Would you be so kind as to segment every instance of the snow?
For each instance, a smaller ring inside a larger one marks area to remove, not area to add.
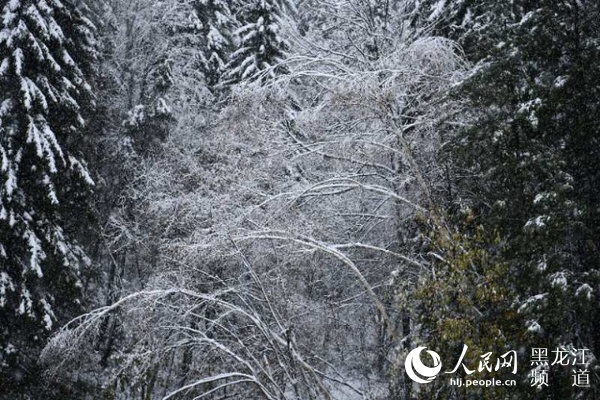
[[[567,76],[559,76],[555,79],[554,83],[554,87],[559,88],[561,88],[566,84],[569,79],[569,77]]]
[[[93,186],[96,184],[89,173],[88,169],[78,160],[74,157],[73,156],[69,156],[69,158],[72,168],[76,168],[75,169],[88,185]],[[63,254],[67,254],[66,250],[63,250]]]
[[[209,43],[209,46],[218,50],[222,49],[227,43],[227,41],[223,36],[219,30],[214,27],[211,26],[211,27],[207,36],[207,39]]]
[[[34,317],[32,308],[33,305],[31,295],[28,289],[27,288],[23,288],[21,294],[21,300],[20,304],[18,308],[18,313],[22,315],[28,314],[30,317]]]
[[[165,99],[161,97],[157,101],[156,110],[159,115],[170,115],[172,112],[171,108],[170,108]]]
[[[499,130],[495,131],[492,137],[492,141],[493,143],[497,143],[501,140],[504,135],[503,131]]]
[[[4,172],[8,172],[9,166],[9,161],[6,152],[3,147],[0,147],[0,161],[1,159],[0,167],[0,171]]]
[[[534,230],[540,230],[546,227],[547,223],[549,222],[550,218],[549,216],[541,215],[527,221],[526,225],[525,223],[525,228],[533,231]]]
[[[11,11],[17,11],[21,4],[20,5],[20,0],[10,0],[8,3],[8,9]]]
[[[53,319],[55,319],[55,316],[51,306],[50,305],[46,300],[47,299],[41,299],[40,302],[42,306],[44,311],[44,315],[43,319],[46,330],[51,331],[51,330],[53,326]]]
[[[541,203],[548,202],[548,201],[556,199],[558,193],[554,192],[545,192],[543,193],[538,193],[535,197],[532,203],[537,205]]]
[[[541,333],[542,329],[540,325],[537,321],[533,320],[528,320],[526,323],[527,329],[529,332],[534,333]]]
[[[15,287],[13,282],[10,276],[5,272],[0,272],[0,307],[4,307],[6,303],[6,296],[7,290],[15,292]],[[4,253],[4,259],[6,255],[3,246],[0,246],[1,253]]]
[[[539,262],[537,266],[538,271],[542,272],[546,271],[548,266],[546,260],[544,256],[544,259]]]
[[[47,24],[45,20],[39,12],[35,4],[31,4],[27,9],[26,13],[33,21],[38,29],[41,31],[42,37],[47,37],[49,29]]]
[[[49,36],[57,41],[57,42],[62,43],[64,40],[64,35],[62,30],[60,27],[52,17],[48,17],[48,30]]]
[[[534,308],[542,304],[545,304],[546,300],[548,296],[548,293],[542,293],[544,294],[540,294],[529,297],[523,304],[522,303],[517,312],[522,313],[527,311],[531,311]]]
[[[14,192],[17,187],[17,180],[15,172],[12,168],[8,168],[7,173],[6,179],[5,186],[6,193],[9,198],[13,195]]]
[[[446,216],[444,207],[433,210],[444,180],[480,181],[484,190],[464,193],[461,185],[452,188],[456,209],[471,209],[482,230],[496,237],[477,204],[494,205],[490,217],[509,215],[515,201],[497,200],[516,192],[512,186],[506,194],[486,171],[491,160],[475,158],[473,170],[438,164],[442,148],[454,151],[452,139],[478,117],[509,112],[511,121],[495,121],[467,138],[496,143],[480,153],[513,156],[525,168],[545,160],[543,134],[531,131],[534,146],[515,138],[511,129],[527,119],[535,126],[537,110],[543,103],[525,83],[507,107],[470,110],[471,103],[446,99],[446,93],[472,74],[457,44],[445,39],[424,37],[396,17],[389,20],[386,27],[367,27],[375,31],[372,37],[360,32],[367,23],[353,14],[363,3],[333,2],[327,12],[311,6],[310,22],[301,35],[277,15],[243,22],[229,20],[227,1],[198,0],[215,13],[202,15],[202,32],[182,33],[167,22],[178,17],[163,11],[169,2],[116,1],[117,12],[105,27],[112,46],[98,65],[103,91],[96,98],[101,106],[91,138],[81,138],[92,88],[78,64],[84,48],[71,46],[64,34],[86,36],[86,29],[57,29],[67,18],[55,10],[56,1],[22,1],[28,7],[27,31],[13,27],[0,33],[0,79],[18,74],[0,109],[0,223],[19,233],[20,246],[27,249],[20,258],[30,286],[6,295],[18,277],[0,274],[0,305],[9,299],[12,312],[34,310],[38,329],[60,329],[50,307],[56,303],[34,280],[53,278],[55,268],[46,268],[43,251],[63,275],[60,284],[83,287],[77,279],[80,251],[67,234],[43,219],[59,201],[69,207],[71,191],[83,183],[94,185],[88,166],[74,149],[91,139],[94,168],[100,164],[102,193],[114,187],[118,190],[101,239],[107,239],[103,255],[119,254],[110,263],[123,270],[116,273],[121,293],[180,287],[189,291],[137,297],[132,304],[100,307],[62,330],[66,356],[100,357],[75,348],[97,333],[108,309],[118,310],[120,343],[115,343],[115,357],[139,368],[173,351],[174,375],[182,354],[190,348],[195,367],[186,384],[252,379],[276,393],[273,397],[320,397],[314,383],[326,373],[338,380],[323,378],[334,399],[388,398],[389,376],[385,366],[378,372],[375,352],[388,340],[380,329],[387,309],[381,303],[380,316],[372,315],[380,297],[400,305],[419,329],[419,308],[428,302],[410,297],[409,284],[439,278],[436,258],[455,256],[454,235],[459,239],[476,231]],[[504,241],[519,236],[517,245],[531,238],[533,253],[524,260],[510,254],[509,265],[540,278],[520,281],[532,286],[501,301],[518,305],[527,326],[518,328],[536,335],[547,328],[544,307],[555,303],[551,287],[569,291],[564,301],[593,300],[595,287],[583,283],[587,278],[567,271],[551,275],[562,264],[556,253],[569,250],[550,245],[555,235],[549,231],[581,205],[575,195],[564,195],[551,159],[546,180],[523,184],[522,211],[492,247],[497,261],[505,256]],[[202,365],[203,351],[227,350],[240,364]],[[167,139],[147,153],[133,146],[149,140],[171,114]],[[173,60],[173,88],[154,89],[163,60]],[[444,18],[450,1],[431,0],[430,19]],[[28,185],[18,180],[34,177],[39,208],[30,208]],[[214,276],[236,292],[222,297],[206,281]],[[164,393],[177,389],[160,369],[157,384]],[[188,319],[210,307],[216,316],[191,324]],[[496,170],[511,184],[535,169],[506,177],[500,162]],[[365,43],[378,42],[377,58],[364,54]],[[0,244],[0,254],[14,264],[14,249]],[[280,6],[268,0],[244,2],[244,8],[261,3],[264,8]],[[472,265],[475,282],[485,282],[480,265]],[[290,386],[300,385],[317,395],[296,395]],[[381,355],[392,360],[403,355],[394,353],[395,342]],[[461,24],[469,30],[475,18],[469,9]],[[513,45],[499,42],[493,53],[509,52]],[[270,372],[290,374],[281,385]],[[443,229],[439,243],[425,236]],[[57,182],[77,178],[77,184],[59,187]],[[437,312],[452,311],[453,304],[441,304]],[[221,331],[208,340],[206,326]],[[122,21],[133,21],[133,32],[126,32]],[[175,41],[195,40],[189,50]],[[564,150],[550,145],[549,157]],[[460,284],[461,293],[479,288]],[[555,75],[546,75],[544,91]],[[526,145],[513,152],[513,141]],[[526,237],[524,229],[542,233]],[[378,8],[377,2],[364,2],[364,6]],[[313,374],[311,363],[324,369]],[[490,199],[478,198],[489,189]],[[284,232],[261,236],[255,232]],[[427,334],[431,327],[414,330]]]
[[[42,249],[40,240],[33,232],[29,231],[25,234],[27,239],[29,247],[30,257],[30,268],[39,278],[43,278],[43,273],[41,268],[40,263],[45,257],[45,253]]]
[[[472,19],[473,17],[472,12],[470,7],[469,7],[461,23],[461,28],[465,28],[472,23]]]
[[[26,138],[27,143],[34,143],[35,145],[38,158],[43,159],[44,157],[44,147],[45,147],[42,143],[42,136],[35,123],[32,117],[28,116],[27,135],[27,140]],[[55,165],[53,160],[49,162],[53,166]],[[54,171],[56,170],[54,166]]]
[[[431,6],[431,13],[428,18],[428,21],[433,21],[439,17],[440,17],[446,5],[446,0],[438,0],[438,2]]]
[[[43,318],[46,330],[51,331],[53,325],[52,318],[46,313],[45,315],[44,313],[44,318]]]
[[[521,20],[518,24],[519,25],[523,25],[529,22],[535,14],[533,11],[530,11],[523,16]]]
[[[49,176],[45,174],[42,181],[45,186],[46,186],[47,194],[49,200],[52,205],[58,205],[59,203],[55,188]]]
[[[575,293],[576,297],[579,297],[584,296],[588,301],[593,299],[592,298],[593,289],[589,284],[585,283],[584,283],[577,289]]]
[[[15,72],[18,76],[22,76],[22,72],[24,57],[23,51],[19,48],[16,48],[13,53],[13,57],[15,68]]]
[[[63,62],[64,60],[66,64],[73,67],[77,65],[68,52],[69,51],[63,50],[62,55]]]
[[[10,63],[8,58],[4,58],[0,64],[0,77],[3,77],[6,73],[7,72],[9,67],[9,63]]]
[[[566,290],[568,283],[567,278],[565,272],[557,272],[557,273],[550,275],[549,279],[550,279],[552,287],[563,290],[563,291]]]

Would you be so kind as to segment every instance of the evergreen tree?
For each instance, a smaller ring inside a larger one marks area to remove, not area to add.
[[[489,55],[490,48],[495,44],[493,36],[497,33],[496,28],[500,27],[501,21],[506,22],[509,17],[505,14],[510,12],[509,2],[487,2],[483,0],[425,0],[413,2],[412,18],[413,24],[418,30],[436,36],[442,36],[457,41],[463,48],[468,58],[476,62]]]
[[[514,306],[524,321],[521,332],[507,339],[509,346],[588,349],[590,354],[598,355],[600,338],[594,327],[600,309],[593,299],[600,287],[598,208],[600,180],[598,157],[598,128],[600,75],[595,67],[600,60],[599,5],[592,1],[522,1],[500,2],[468,1],[441,1],[421,3],[422,20],[435,26],[435,32],[459,40],[473,61],[479,61],[477,73],[462,86],[462,94],[469,98],[471,111],[469,128],[461,130],[448,153],[462,177],[457,179],[459,202],[468,202],[477,224],[487,232],[498,232],[500,244],[489,243],[485,251],[500,251],[508,269],[505,276],[497,276],[510,291]],[[553,367],[550,376],[551,393],[540,392],[542,398],[595,398],[596,392],[572,387],[572,369]],[[502,331],[509,332],[513,329],[506,325]]]
[[[75,228],[84,229],[85,222],[82,218],[89,202],[87,196],[93,183],[83,159],[85,116],[93,102],[92,89],[88,81],[95,55],[94,25],[77,10],[74,0],[10,0],[2,3],[0,25],[0,309],[0,388],[8,388],[11,381],[18,381],[29,372],[31,350],[35,350],[60,319],[76,306],[81,286],[80,269],[87,261],[82,249],[73,239]]]
[[[133,147],[139,154],[147,154],[156,149],[167,138],[171,124],[174,120],[168,98],[167,93],[173,82],[171,60],[167,58],[161,58],[149,66],[142,81],[140,95],[138,99],[139,103],[132,107],[123,123],[126,133],[132,141]]]
[[[193,4],[200,23],[199,32],[202,38],[202,46],[200,50],[200,66],[208,87],[212,89],[219,83],[227,65],[232,46],[232,42],[231,33],[234,26],[234,21],[230,11],[228,2],[221,0],[198,0]]]
[[[113,68],[113,78],[118,82],[118,90],[113,100],[117,105],[116,112],[121,115],[116,118],[123,118],[122,125],[131,149],[140,155],[147,155],[157,150],[168,135],[173,119],[172,106],[169,92],[173,85],[173,70],[174,58],[180,50],[181,31],[183,15],[179,12],[185,7],[177,1],[158,2],[149,7],[145,0],[137,0],[115,4],[113,12],[120,14],[114,16],[114,23],[125,29],[119,29],[107,39],[114,42],[112,50],[107,56],[107,68]],[[122,45],[115,44],[114,40],[121,41]]]
[[[279,73],[283,72],[283,68],[277,66],[285,59],[285,51],[288,46],[287,42],[280,36],[280,28],[282,19],[288,10],[293,10],[293,4],[286,0],[253,0],[246,2],[241,2],[236,8],[235,15],[241,26],[234,34],[240,39],[237,48],[230,56],[230,61],[227,66],[227,72],[225,76],[228,82],[238,82],[246,80],[263,79],[267,76],[272,77]],[[264,71],[268,71],[266,76],[260,75]]]

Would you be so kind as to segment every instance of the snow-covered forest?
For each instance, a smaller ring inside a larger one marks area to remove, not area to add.
[[[600,399],[600,151],[600,1],[589,0],[0,0],[0,399],[226,400]],[[420,346],[436,351],[448,372],[468,347],[456,376],[516,380],[516,386],[454,386],[446,374],[419,385],[404,372],[408,353]],[[493,354],[490,363],[514,350],[519,369],[481,368],[485,353]],[[548,349],[546,363],[535,350]]]

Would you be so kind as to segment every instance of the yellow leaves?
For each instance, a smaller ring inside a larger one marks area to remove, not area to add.
[[[483,354],[490,351],[500,354],[513,342],[517,334],[514,328],[521,325],[519,321],[520,317],[512,307],[511,288],[507,285],[509,269],[502,257],[502,239],[497,232],[488,232],[485,227],[474,223],[475,219],[471,211],[467,210],[451,228],[432,227],[428,235],[428,251],[439,256],[430,258],[433,272],[420,278],[416,293],[416,297],[419,302],[419,321],[424,338],[431,346],[443,349],[452,349],[458,345],[467,344],[474,354]],[[450,358],[457,356],[449,352],[446,356]]]
[[[444,338],[451,341],[463,341],[465,337],[468,337],[471,332],[472,326],[471,321],[469,321],[459,317],[449,318],[440,321],[439,330]]]

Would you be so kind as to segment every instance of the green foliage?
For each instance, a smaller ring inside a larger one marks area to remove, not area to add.
[[[482,226],[475,223],[472,213],[467,211],[453,229],[441,228],[439,224],[429,229],[425,251],[432,257],[431,271],[420,277],[415,293],[416,303],[415,324],[420,327],[417,337],[423,344],[439,353],[444,363],[444,370],[448,372],[457,361],[465,343],[469,349],[464,362],[470,369],[476,369],[481,355],[493,351],[492,359],[512,350],[518,350],[525,339],[519,327],[524,323],[513,305],[512,295],[514,290],[507,278],[510,269],[504,259],[505,242],[497,232],[487,232]],[[480,395],[484,398],[501,398],[512,392],[512,388],[495,387],[481,390],[469,388],[470,395]],[[459,393],[456,387],[446,387],[447,381],[438,379],[430,390],[421,394],[426,396],[441,390],[450,395]],[[477,372],[476,378],[521,379],[502,370],[497,372]],[[461,368],[452,378],[463,376]]]
[[[503,301],[494,296],[500,309],[509,313],[496,322],[486,321],[486,333],[503,326],[502,336],[511,346],[587,348],[597,356],[600,342],[594,327],[600,311],[594,299],[599,288],[598,236],[600,177],[598,170],[598,129],[600,75],[594,66],[600,61],[599,4],[591,1],[515,1],[509,2],[451,1],[422,3],[417,19],[433,24],[434,32],[459,40],[471,60],[479,62],[473,75],[460,87],[457,97],[468,101],[469,115],[447,147],[445,153],[455,173],[456,195],[454,201],[471,210],[477,228],[459,227],[461,234],[447,241],[459,244],[466,251],[445,255],[457,271],[437,275],[437,279],[448,282],[448,288],[433,285],[433,289],[454,294],[437,300],[456,308],[457,317],[446,317],[440,322],[428,321],[432,328],[455,332],[454,339],[480,328],[474,324],[472,307],[482,306],[478,288],[494,276],[501,284]],[[550,392],[537,393],[544,398],[594,398],[595,392],[571,387],[569,371],[558,370],[551,373]],[[470,263],[485,269],[473,275],[473,270],[464,267]],[[503,246],[492,254],[497,234]],[[458,295],[465,287],[471,294],[464,300]],[[484,255],[472,249],[484,245]],[[489,233],[482,243],[480,231]],[[518,390],[526,397],[528,390]]]

